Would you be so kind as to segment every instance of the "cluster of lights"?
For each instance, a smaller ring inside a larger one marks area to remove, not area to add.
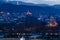
[[[20,35],[27,35],[24,33],[15,33],[19,36]]]
[[[45,35],[60,35],[60,33],[45,33]]]
[[[22,17],[25,18],[26,16],[24,15],[32,15],[32,13],[28,11],[26,14],[20,13],[22,14],[18,13],[15,13],[17,14],[8,12],[1,11],[0,14],[2,14],[0,20],[2,19],[3,22],[13,22],[17,23],[15,22],[19,19],[23,20]],[[22,23],[23,22],[20,22],[16,24]],[[4,21],[4,20],[5,20],[6,21]]]
[[[53,19],[55,18],[50,18],[50,23],[49,21],[47,26],[51,27],[55,27],[59,24]]]

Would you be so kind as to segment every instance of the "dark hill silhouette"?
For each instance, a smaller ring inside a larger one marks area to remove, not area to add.
[[[31,6],[27,5],[16,5],[8,3],[3,3],[1,4],[0,5],[0,11],[4,11],[8,12],[6,11],[11,12],[18,12],[23,13],[28,11],[28,10],[33,13],[33,16],[38,16],[39,14],[48,15],[56,15],[54,14],[59,15],[60,15],[60,9],[56,8],[54,7],[56,6],[42,6],[44,5],[40,6],[33,6],[29,5]]]

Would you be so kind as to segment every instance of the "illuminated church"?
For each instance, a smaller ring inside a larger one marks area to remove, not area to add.
[[[47,26],[50,27],[56,27],[58,24],[54,18],[52,17],[50,17],[50,21],[49,19]]]

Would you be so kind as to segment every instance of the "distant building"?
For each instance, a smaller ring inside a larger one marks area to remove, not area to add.
[[[28,15],[32,15],[32,13],[28,10],[29,11],[25,14]]]
[[[47,26],[52,27],[54,27],[58,25],[58,24],[54,18],[52,17],[50,17],[50,21],[49,19]]]

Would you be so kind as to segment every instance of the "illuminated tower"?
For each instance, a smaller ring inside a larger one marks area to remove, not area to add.
[[[19,1],[17,0],[16,0],[17,4],[18,5],[19,5]]]

